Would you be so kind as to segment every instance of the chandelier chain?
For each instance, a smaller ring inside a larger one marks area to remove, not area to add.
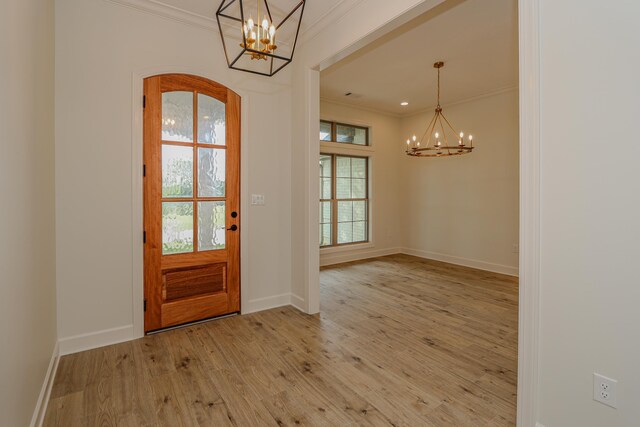
[[[437,71],[437,106],[439,109],[440,105],[440,69],[438,66]]]

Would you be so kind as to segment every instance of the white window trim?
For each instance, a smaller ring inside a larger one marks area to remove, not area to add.
[[[352,144],[335,142],[324,141],[320,141],[320,150],[322,153],[333,154],[345,155],[366,156],[371,156],[375,151],[372,146],[364,146]]]
[[[375,247],[375,244],[372,239],[367,242],[348,244],[338,246],[334,246],[320,247],[320,254],[326,254],[348,252],[355,251],[363,249],[369,249]],[[369,229],[371,228],[369,225]],[[371,231],[368,232],[371,233]]]

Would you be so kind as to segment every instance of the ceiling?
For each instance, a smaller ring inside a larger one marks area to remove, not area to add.
[[[515,86],[518,82],[518,70],[517,0],[449,0],[434,9],[377,40],[321,72],[321,98],[402,116],[413,114],[436,105],[436,88],[437,74],[432,63],[441,60],[446,63],[441,72],[441,103],[445,105]],[[409,102],[409,106],[401,107],[401,101]]]
[[[159,2],[194,14],[203,16],[211,19],[215,18],[215,13],[222,1],[223,0],[159,0]],[[303,19],[301,26],[302,33],[309,28],[345,0],[312,0],[305,3],[305,7]],[[300,0],[267,0],[272,12],[274,21],[284,18],[288,12],[300,2]],[[249,6],[254,10],[257,4],[256,0],[244,0],[245,7]]]

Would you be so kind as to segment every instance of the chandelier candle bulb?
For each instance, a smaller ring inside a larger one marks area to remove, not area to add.
[[[269,48],[270,50],[274,50],[276,49],[275,40],[275,35],[276,29],[274,25],[271,25],[269,29],[269,42],[270,44]]]

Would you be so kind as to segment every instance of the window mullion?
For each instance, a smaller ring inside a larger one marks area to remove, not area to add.
[[[337,207],[337,203],[336,199],[337,195],[337,180],[336,173],[337,169],[336,164],[336,155],[332,153],[331,157],[332,179],[332,184],[331,195],[332,199],[331,206],[332,210],[331,221],[332,237],[331,246],[337,245]]]
[[[365,240],[369,242],[370,216],[370,200],[369,202],[370,196],[370,172],[369,168],[370,164],[370,160],[368,157],[365,162],[365,195],[366,199],[365,206]],[[367,128],[367,142],[369,138],[368,134],[369,130]]]
[[[198,105],[198,99],[197,92],[193,91],[193,96],[193,136],[193,192],[193,230],[193,245],[195,253],[199,252],[199,244],[198,240],[199,232],[198,209],[198,167],[199,169],[198,161],[198,149],[197,145],[198,137],[198,115],[197,111]]]

